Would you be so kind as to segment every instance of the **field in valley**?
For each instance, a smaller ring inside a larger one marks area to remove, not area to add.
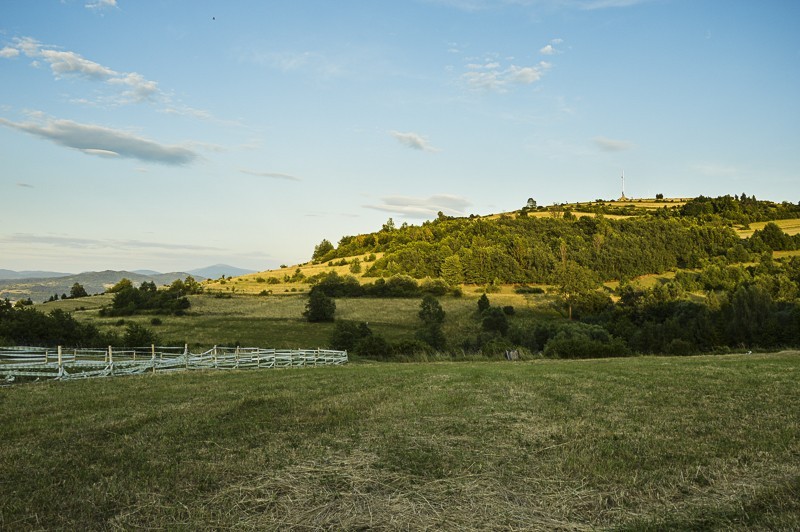
[[[179,345],[186,343],[195,348],[208,348],[214,345],[236,345],[272,348],[314,348],[327,346],[334,327],[333,323],[309,323],[302,315],[308,300],[307,293],[302,292],[263,296],[246,294],[244,289],[237,293],[219,297],[215,294],[190,295],[191,306],[185,316],[161,316],[143,315],[120,317],[101,317],[98,310],[105,305],[110,305],[113,295],[107,295],[53,302],[38,306],[44,313],[57,308],[71,311],[76,319],[96,325],[103,331],[115,331],[122,334],[127,324],[134,323],[143,325],[155,332],[163,343]],[[421,323],[418,317],[420,298],[365,298],[336,298],[336,319],[368,323],[371,330],[391,342],[413,339]],[[474,335],[477,325],[477,312],[478,287],[467,287],[463,297],[446,296],[439,299],[446,313],[444,331],[451,339]],[[556,312],[550,308],[551,297],[544,295],[516,295],[511,287],[504,287],[500,293],[489,294],[492,304],[500,306],[511,305],[517,310],[514,319],[525,319],[534,315],[546,319]],[[296,283],[291,285],[307,291],[310,285]],[[160,325],[152,325],[153,318],[159,319]]]
[[[0,471],[0,528],[9,530],[130,528],[159,529],[536,529],[798,529],[800,523],[800,355],[797,351],[776,354],[562,361],[401,364],[359,364],[333,368],[190,373],[68,382],[48,382],[0,388]]]

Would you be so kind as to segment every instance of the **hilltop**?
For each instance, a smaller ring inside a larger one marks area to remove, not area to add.
[[[315,247],[310,262],[206,283],[209,289],[227,292],[252,293],[290,293],[299,291],[303,284],[311,284],[326,272],[352,276],[364,283],[395,275],[408,275],[416,279],[441,279],[450,285],[485,285],[554,284],[558,265],[571,262],[593,272],[600,282],[615,282],[682,269],[697,269],[713,259],[747,263],[767,251],[780,255],[793,254],[800,246],[800,205],[757,200],[743,194],[735,197],[705,198],[630,199],[625,201],[601,201],[565,204],[545,207],[528,205],[516,211],[483,216],[455,217],[441,216],[416,226],[403,223],[399,228],[391,219],[378,231],[340,238],[337,245],[325,240]]]

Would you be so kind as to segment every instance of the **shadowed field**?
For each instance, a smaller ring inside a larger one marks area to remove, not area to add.
[[[800,355],[796,351],[770,355],[624,359],[514,363],[366,364],[308,370],[212,372],[24,385],[0,389],[0,471],[0,528],[10,530],[51,528],[266,529],[658,529],[797,529],[800,525]]]

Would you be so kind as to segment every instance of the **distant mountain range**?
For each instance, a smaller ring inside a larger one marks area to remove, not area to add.
[[[45,278],[56,277],[61,277],[71,275],[71,273],[43,271],[15,271],[4,269],[0,269],[0,280],[17,279]]]
[[[89,294],[101,294],[125,277],[138,285],[144,282],[153,282],[158,286],[170,284],[177,279],[184,279],[191,274],[197,281],[213,278],[242,275],[253,271],[222,264],[218,264],[185,272],[160,273],[152,270],[84,272],[79,274],[39,271],[16,271],[0,269],[0,299],[7,298],[13,301],[29,298],[38,304],[55,295],[59,297],[63,294],[69,294],[72,286],[76,283],[80,283]]]

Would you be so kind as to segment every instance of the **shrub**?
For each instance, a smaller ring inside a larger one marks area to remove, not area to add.
[[[448,291],[448,285],[444,280],[440,279],[425,279],[420,286],[420,291],[424,293],[430,294],[434,296],[441,296],[445,295]]]
[[[358,340],[355,345],[354,351],[357,355],[368,358],[385,359],[389,358],[391,351],[389,344],[382,337],[374,335],[370,335]]]
[[[490,303],[488,298],[485,293],[482,294],[477,303],[478,313],[481,314],[485,311],[491,307]]]
[[[131,323],[127,325],[125,333],[123,337],[123,344],[128,347],[140,347],[158,343],[158,336],[149,329],[139,324]]]
[[[310,292],[308,301],[303,316],[310,322],[317,322],[334,321],[334,317],[336,306],[334,300],[328,296],[321,290],[314,286]]]
[[[502,309],[497,307],[491,307],[485,311],[484,310],[481,326],[482,330],[489,332],[495,332],[504,335],[508,332],[509,326],[508,320],[506,315]]]

